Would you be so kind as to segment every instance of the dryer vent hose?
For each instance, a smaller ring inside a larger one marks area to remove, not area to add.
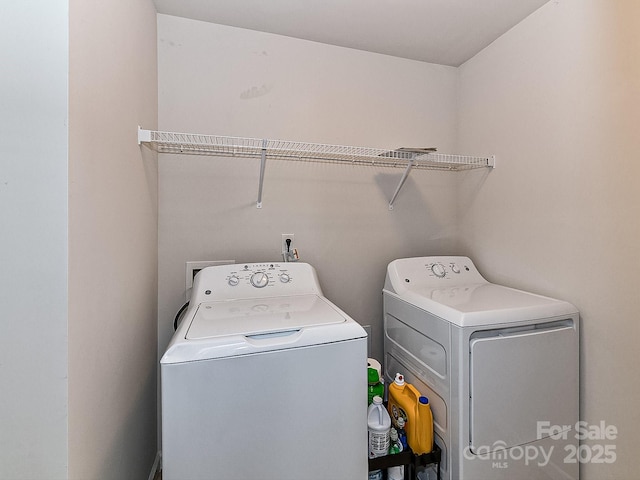
[[[177,313],[174,319],[174,331],[176,331],[180,319],[185,310],[188,306],[189,305],[189,301],[187,301],[180,309]]]

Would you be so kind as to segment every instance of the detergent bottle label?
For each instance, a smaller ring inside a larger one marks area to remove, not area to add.
[[[391,412],[392,422],[394,426],[398,426],[398,418],[403,418],[406,424],[408,417],[405,411],[400,407],[397,404],[393,403],[395,404],[391,404]]]
[[[388,432],[371,432],[370,430],[369,434],[370,456],[379,456],[387,454],[390,444],[389,436]]]

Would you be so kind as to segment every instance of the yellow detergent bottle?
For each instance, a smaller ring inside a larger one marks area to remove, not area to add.
[[[393,427],[398,428],[397,421],[399,417],[404,418],[408,444],[415,454],[422,454],[431,452],[433,448],[433,419],[431,409],[427,397],[421,396],[417,389],[412,385],[405,382],[403,374],[397,373],[394,381],[389,385],[388,392],[388,409]]]

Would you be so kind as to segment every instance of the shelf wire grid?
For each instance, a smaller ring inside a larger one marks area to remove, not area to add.
[[[492,166],[492,157],[457,155],[432,152],[425,153],[412,151],[406,149],[390,150],[366,147],[320,144],[278,140],[267,140],[252,138],[153,131],[148,131],[149,140],[141,140],[160,153],[255,158],[260,158],[264,154],[270,159],[317,162],[329,163],[406,168],[410,160],[414,162],[412,168],[417,169],[458,171]]]

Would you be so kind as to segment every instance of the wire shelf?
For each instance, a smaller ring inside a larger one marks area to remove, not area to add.
[[[308,143],[291,141],[257,139],[253,138],[195,134],[140,130],[139,143],[144,143],[160,153],[255,158],[261,158],[264,153],[270,159],[298,161],[314,161],[328,163],[344,163],[367,166],[406,168],[409,161],[413,161],[413,168],[417,169],[446,170],[453,171],[487,167],[493,167],[493,157],[468,156],[439,153],[425,149],[402,149],[392,150],[364,147]]]
[[[138,143],[146,145],[160,153],[251,158],[261,158],[261,163],[258,208],[261,208],[261,201],[265,162],[267,158],[279,160],[304,161],[365,166],[405,168],[405,172],[388,207],[393,210],[393,203],[411,169],[456,171],[495,167],[495,156],[472,156],[437,153],[434,148],[401,148],[393,150],[363,147],[309,143],[301,142],[212,135],[168,132],[145,130],[138,127]]]

